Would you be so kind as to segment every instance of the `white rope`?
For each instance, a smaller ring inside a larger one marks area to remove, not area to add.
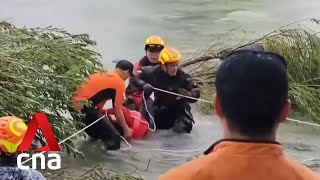
[[[176,95],[182,97],[184,97],[190,99],[201,101],[203,102],[212,104],[214,102],[206,100],[198,98],[190,97],[191,96],[186,96],[176,93],[175,93],[161,89],[153,87],[151,87],[155,90],[156,90],[170,94]],[[320,127],[320,125],[318,124],[307,122],[302,121],[294,119],[288,118],[286,118],[287,120],[303,124],[307,124],[313,126]]]
[[[157,88],[153,87],[151,87],[155,90],[167,93],[190,99],[196,100],[212,104],[212,101],[205,100],[203,99],[186,96],[172,92]],[[96,120],[90,124],[72,135],[65,139],[59,142],[58,145],[59,145],[65,142],[78,134],[82,132],[86,129],[90,127],[105,117],[107,116],[105,115]],[[174,152],[172,153],[179,152],[189,152],[200,151],[200,149],[184,150],[174,150],[156,149],[151,149],[146,151],[151,151],[170,152]],[[156,127],[154,119],[148,110],[147,107],[146,101],[144,95],[144,90],[143,93],[143,97],[145,108],[149,116],[150,117],[151,117],[154,123],[154,129],[151,129],[149,125],[149,130],[154,131],[156,130]],[[287,120],[303,124],[306,124],[318,127],[320,127],[320,125],[318,124],[301,121],[295,119],[287,118],[286,117]],[[120,136],[123,140],[128,146],[127,148],[121,148],[121,150],[129,149],[132,147],[130,143],[122,136]],[[21,163],[23,164],[31,160],[33,158],[30,158],[26,160]],[[45,153],[45,151],[44,151],[39,154],[41,154]]]
[[[123,148],[119,148],[122,150],[130,149],[132,147],[130,143],[122,136],[120,136],[123,140],[128,146],[129,147]]]
[[[107,116],[105,115],[103,115],[103,116],[99,118],[87,126],[77,132],[65,139],[58,143],[59,145],[70,139],[78,134],[82,132],[86,129],[90,127],[105,117]]]
[[[149,116],[152,120],[154,125],[154,128],[152,129],[151,130],[150,125],[149,123],[142,120],[140,120],[142,119],[138,117],[137,119],[138,119],[143,123],[147,124],[148,125],[148,129],[153,132],[156,130],[156,126],[155,121],[153,117],[149,111],[147,105],[146,100],[144,94],[144,90],[142,96],[144,103],[145,109],[147,112]],[[121,136],[121,137],[124,141],[129,147],[127,148],[122,148],[123,150],[126,149],[130,149],[132,147],[130,143],[124,138]]]
[[[143,92],[143,96],[142,94],[143,98],[142,96],[144,103],[145,109],[147,112],[150,119],[152,119],[154,126],[153,130],[152,128],[151,130],[150,126],[148,122],[149,130],[153,132],[156,130],[156,124],[154,118],[149,111],[148,108],[144,94],[144,90]]]
[[[169,91],[168,91],[154,87],[152,87],[153,89],[163,92],[170,94],[176,95],[182,97],[188,98],[189,99],[196,100],[208,103],[212,103],[212,101],[204,100],[205,99],[196,98],[188,96],[183,95]]]
[[[164,152],[179,153],[188,153],[192,152],[205,151],[202,149],[196,149],[182,150],[178,150],[162,149],[144,149],[146,150],[139,151],[139,153],[142,152],[154,152],[152,151]]]
[[[75,133],[63,140],[58,143],[58,145],[59,145],[65,142],[75,136],[82,132],[86,129],[90,127],[105,117],[107,116],[105,115],[103,115],[103,116],[99,118],[93,122],[91,123],[87,126]],[[128,143],[128,142],[124,137],[120,136],[128,146],[127,148],[120,148],[123,149],[128,149],[132,147],[130,143]],[[31,160],[33,158],[30,158],[26,160],[21,163],[23,164]],[[39,154],[42,154],[46,152],[47,151],[43,151]]]
[[[306,124],[318,127],[320,127],[320,125],[318,124],[307,122],[297,120],[289,118],[286,118],[287,120],[299,123]]]

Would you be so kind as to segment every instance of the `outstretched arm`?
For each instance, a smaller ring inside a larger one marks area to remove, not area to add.
[[[139,64],[141,63],[139,61],[135,63],[133,71],[133,75],[136,76],[138,75],[138,71],[143,67]]]
[[[198,98],[196,99],[200,98],[200,90],[198,85],[197,85],[189,74],[185,74],[185,79],[184,88],[186,91],[182,90],[184,91],[183,94],[186,94],[184,95],[192,97],[194,98]],[[198,101],[194,99],[189,99],[188,97],[187,101],[191,103],[194,103]]]
[[[128,126],[125,120],[122,110],[122,105],[124,100],[123,95],[125,90],[125,86],[123,81],[123,85],[120,86],[116,91],[114,99],[112,99],[113,103],[114,110],[116,118],[118,123],[122,128],[124,132],[124,138],[131,138],[132,134],[131,130]]]
[[[152,67],[143,67],[139,72],[138,70],[138,74],[136,82],[138,86],[144,90],[144,93],[145,97],[149,97],[152,93],[153,91],[153,87],[149,84],[152,84]]]
[[[134,74],[134,76],[132,77],[130,77],[128,86],[126,90],[126,96],[131,95],[132,95],[133,92],[140,92],[144,90],[143,86],[144,87],[147,83],[146,81],[147,79],[147,75],[144,74],[148,73],[144,71],[144,69],[148,69],[150,68],[143,67],[138,64],[140,63],[136,63]]]
[[[141,75],[140,75],[142,71],[141,69],[144,68],[138,63],[140,62],[137,62],[134,67],[133,74],[135,75],[129,79],[129,86],[137,88],[141,90],[142,90],[143,87],[145,83],[140,76],[143,76]]]
[[[139,89],[142,90],[142,88],[146,83],[142,80],[138,78],[140,77],[135,76],[134,77],[130,77],[129,81],[129,85]]]

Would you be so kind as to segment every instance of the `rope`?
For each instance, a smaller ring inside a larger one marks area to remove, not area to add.
[[[318,124],[307,122],[297,120],[289,118],[286,118],[287,120],[299,123],[306,124],[313,126],[320,127],[320,125]]]
[[[147,111],[148,115],[152,120],[154,125],[154,127],[155,128],[151,129],[149,124],[148,122],[149,130],[153,132],[156,130],[156,124],[154,118],[149,111],[148,108],[144,94],[144,90],[143,93],[142,97],[144,102],[145,110]],[[142,119],[141,121],[143,122]]]
[[[178,153],[176,152],[183,153],[196,152],[201,151],[205,151],[202,149],[198,149],[182,150],[178,150],[162,149],[145,149],[147,150],[139,151],[139,153],[142,152],[151,152],[155,151],[173,153]]]
[[[203,102],[212,104],[214,102],[206,100],[200,98],[196,98],[188,96],[183,95],[176,93],[168,91],[162,89],[156,88],[152,86],[153,89],[159,91],[166,93],[175,95],[186,98],[194,100],[202,101]],[[285,118],[290,121],[299,123],[303,124],[312,125],[310,126],[320,127],[320,124],[318,124],[307,122],[302,121],[290,118]]]
[[[190,99],[204,102],[212,104],[212,101],[204,100],[205,99],[196,98],[188,96],[183,95],[169,91],[168,91],[161,89],[153,87],[152,86],[153,89],[159,91],[174,95],[181,96],[179,97],[184,97]]]
[[[210,101],[198,98],[187,96],[172,92],[157,88],[153,87],[151,87],[155,90],[178,96],[203,102],[212,104],[212,101]],[[107,116],[105,115],[96,120],[90,124],[72,135],[61,141],[57,144],[59,145],[65,142],[78,134],[82,132],[86,129],[90,127],[105,117]],[[184,150],[175,150],[157,149],[156,149],[145,150],[147,151],[156,151],[168,153],[173,152],[171,153],[188,152],[200,151],[200,149]],[[154,119],[149,111],[148,111],[145,97],[144,96],[144,90],[143,93],[143,97],[145,108],[150,118],[153,120],[154,124],[154,129],[151,129],[149,125],[149,130],[154,131],[156,130],[156,127]],[[320,127],[320,125],[318,124],[306,122],[294,119],[288,118],[286,118],[287,120],[303,124],[305,124],[313,126]],[[130,143],[122,136],[120,136],[123,140],[128,146],[129,147],[124,148],[120,148],[120,150],[124,150],[129,149],[132,147]],[[31,160],[33,158],[30,158],[26,160],[21,163],[23,164]],[[45,151],[44,151],[39,154],[41,154],[45,153]]]
[[[142,118],[138,118],[141,122],[146,124],[148,125],[148,129],[153,132],[156,130],[156,126],[155,121],[153,117],[149,111],[148,108],[144,94],[144,90],[143,93],[142,97],[144,102],[145,110],[147,111],[148,115],[152,120],[154,125],[154,128],[152,129],[151,130],[150,125],[149,123],[142,120],[140,119]],[[126,148],[122,148],[122,150],[129,149],[132,147],[131,145],[124,137],[120,136],[123,140],[129,147]]]
[[[82,132],[86,129],[90,127],[105,117],[107,116],[105,115],[103,115],[103,116],[99,118],[93,122],[91,123],[87,126],[75,133],[63,140],[58,143],[58,145],[59,145],[65,142],[75,136]],[[120,136],[128,146],[127,148],[120,148],[123,149],[128,149],[132,147],[130,143],[122,136]],[[31,160],[33,158],[30,158],[26,160],[21,163],[23,164]],[[41,152],[41,153],[38,154],[42,154],[46,152],[44,151]]]

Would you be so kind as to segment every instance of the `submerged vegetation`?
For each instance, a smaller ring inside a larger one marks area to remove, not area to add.
[[[320,123],[320,45],[320,38],[316,32],[302,25],[293,23],[270,33],[263,37],[247,43],[230,44],[228,47],[222,42],[230,42],[226,40],[230,34],[225,34],[212,44],[209,49],[205,50],[202,54],[188,60],[181,64],[181,66],[191,73],[194,78],[203,86],[204,98],[211,98],[214,91],[213,81],[219,62],[223,61],[223,57],[235,50],[256,43],[262,44],[265,50],[278,53],[285,57],[288,65],[289,89],[289,95],[295,109],[309,115],[312,119],[318,123]],[[204,104],[200,104],[201,110],[205,112],[212,112],[212,105]],[[320,20],[312,19],[303,21],[310,21],[318,24]],[[291,27],[295,25],[298,27]]]

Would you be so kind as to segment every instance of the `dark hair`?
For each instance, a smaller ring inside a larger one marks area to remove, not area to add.
[[[117,68],[121,69],[122,70],[129,70],[130,75],[132,76],[133,74],[134,65],[129,61],[127,60],[121,60],[117,62],[116,67]]]
[[[239,50],[226,57],[218,70],[215,81],[217,95],[220,99],[223,112],[227,119],[228,123],[230,129],[249,136],[266,135],[271,133],[276,123],[276,121],[288,97],[288,82],[286,68],[286,63],[283,57],[275,53],[247,50]]]

